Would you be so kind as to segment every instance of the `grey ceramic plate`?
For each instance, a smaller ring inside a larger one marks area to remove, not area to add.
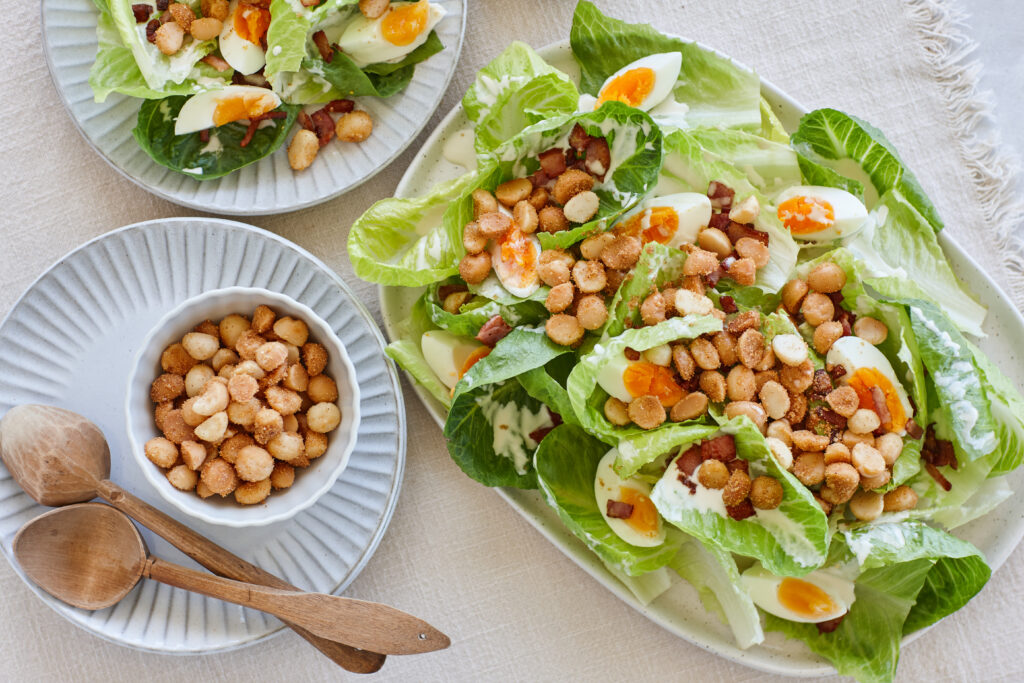
[[[208,212],[233,215],[275,214],[301,209],[329,200],[365,182],[397,157],[415,139],[441,101],[452,76],[461,51],[465,25],[466,0],[436,0],[448,13],[435,29],[446,49],[418,65],[412,82],[402,93],[387,99],[359,98],[357,105],[371,113],[375,127],[370,139],[357,145],[328,144],[309,168],[298,174],[290,168],[284,146],[268,157],[220,179],[199,181],[158,165],[140,148],[132,136],[141,100],[113,93],[102,103],[96,103],[87,79],[97,50],[96,27],[97,11],[91,0],[42,0],[43,47],[53,81],[73,121],[90,145],[120,173],[155,195],[184,206]]]
[[[768,672],[793,676],[823,676],[836,672],[828,662],[810,652],[800,641],[787,640],[777,633],[767,633],[765,642],[744,651],[736,646],[731,631],[703,607],[694,588],[681,581],[645,607],[620,583],[588,548],[571,533],[536,491],[498,488],[498,493],[559,549],[612,593],[665,629],[701,647],[733,661]],[[994,282],[945,232],[939,240],[955,271],[990,309],[985,327],[988,336],[979,345],[1019,387],[1024,385],[1019,340],[1024,338],[1024,320]],[[396,197],[420,196],[436,183],[457,177],[467,170],[443,158],[444,145],[470,126],[460,104],[450,112],[426,142],[396,189]],[[993,569],[1001,565],[1024,536],[1024,497],[1014,496],[988,515],[956,530],[956,534],[980,547]],[[391,338],[395,338],[396,324],[406,318],[421,289],[381,287],[380,292],[385,329]],[[805,109],[770,82],[762,80],[762,92],[788,130],[794,130]],[[578,77],[578,71],[567,42],[552,45],[538,51],[540,55],[559,68]],[[438,424],[443,425],[447,410],[410,378],[410,383]],[[1017,491],[1024,489],[1024,470],[1010,474],[1010,483]],[[920,631],[905,639],[906,644],[923,635]]]
[[[399,492],[405,461],[405,415],[400,386],[393,365],[384,355],[381,333],[345,284],[327,267],[303,249],[275,235],[240,223],[217,219],[165,219],[128,226],[99,237],[66,255],[30,286],[0,325],[0,414],[23,402],[52,404],[78,412],[99,425],[110,444],[113,481],[240,556],[306,590],[339,594],[355,579],[374,552],[390,520]],[[233,286],[256,287],[278,292],[309,307],[332,328],[349,353],[361,391],[359,435],[348,464],[336,483],[312,506],[288,520],[262,527],[236,528],[208,524],[183,515],[152,488],[129,449],[124,398],[136,353],[152,327],[170,310],[201,292]],[[264,614],[145,580],[115,607],[92,612],[69,607],[26,581],[42,600],[73,623],[107,640],[151,651],[188,654],[225,650],[257,642],[284,628],[279,621]],[[17,572],[25,578],[10,555],[11,541],[19,527],[48,508],[33,503],[0,463],[0,545]],[[141,529],[153,554],[191,566],[197,565],[160,538]]]

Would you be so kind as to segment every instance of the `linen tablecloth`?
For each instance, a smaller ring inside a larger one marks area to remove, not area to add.
[[[403,492],[391,526],[374,558],[346,594],[396,604],[433,622],[453,638],[450,650],[425,656],[390,659],[377,680],[776,680],[712,655],[664,631],[616,599],[546,541],[495,494],[466,478],[448,458],[442,435],[407,386],[409,453]],[[824,0],[724,1],[606,0],[597,4],[613,15],[700,40],[744,62],[808,107],[835,106],[881,126],[918,176],[956,238],[1022,304],[1021,259],[1011,256],[1020,208],[1007,193],[1011,168],[992,146],[972,135],[985,113],[974,94],[974,79],[955,6],[935,0],[851,2]],[[0,315],[9,311],[18,294],[51,263],[78,244],[127,223],[194,213],[151,196],[112,170],[76,132],[53,87],[42,54],[38,3],[3,0],[5,35],[0,83],[0,170]],[[0,680],[151,681],[204,680],[286,681],[338,679],[346,675],[289,631],[259,646],[219,655],[186,658],[142,653],[107,643],[74,627],[37,600],[5,562],[0,562]],[[420,143],[471,82],[476,71],[515,38],[539,46],[567,37],[574,0],[470,0],[465,45],[458,70],[444,101],[419,141],[376,178],[347,195],[304,212],[248,220],[303,245],[340,273],[380,319],[375,287],[354,278],[344,249],[349,224],[374,201],[390,195]],[[898,680],[1024,680],[1024,601],[1024,550],[1018,549],[971,603],[904,650]]]

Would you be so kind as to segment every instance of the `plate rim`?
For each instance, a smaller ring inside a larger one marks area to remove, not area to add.
[[[446,94],[459,64],[465,40],[466,18],[469,0],[457,0],[462,6],[458,35],[454,58],[427,114],[403,143],[399,145],[385,161],[379,164],[369,173],[352,184],[317,198],[287,206],[265,209],[217,208],[217,214],[241,217],[276,215],[304,210],[335,199],[354,190],[373,178],[396,161],[412,144],[423,131]],[[164,190],[144,182],[130,174],[111,159],[84,130],[69,101],[64,89],[59,83],[53,59],[46,18],[48,5],[55,0],[41,0],[39,14],[43,53],[51,83],[58,95],[67,115],[82,138],[93,151],[120,175],[148,193],[179,206],[205,212],[210,211],[211,207],[175,197]],[[233,174],[229,174],[221,178],[211,179],[210,183],[218,183]],[[75,0],[85,6],[92,6],[91,0]],[[260,163],[269,157],[253,162]]]
[[[4,327],[27,295],[48,275],[67,259],[104,240],[134,230],[143,230],[155,224],[186,224],[200,222],[218,225],[224,228],[253,233],[295,251],[325,273],[353,304],[354,311],[368,323],[369,333],[378,345],[395,398],[395,413],[398,424],[394,474],[386,504],[381,512],[381,520],[369,543],[362,551],[344,580],[331,590],[331,594],[340,595],[358,578],[378,549],[390,525],[401,494],[407,457],[408,435],[405,402],[396,364],[385,352],[386,342],[382,332],[367,309],[339,274],[302,246],[267,230],[240,221],[210,216],[184,217],[183,216],[151,219],[124,225],[96,236],[75,247],[53,261],[24,289],[0,321],[0,330]],[[74,618],[74,609],[46,593],[26,576],[5,544],[0,543],[0,551],[18,577],[45,605],[71,624],[89,634],[116,645],[138,651],[162,655],[181,656],[204,655],[230,652],[266,641],[283,633],[287,627],[280,622],[265,633],[219,647],[201,647],[173,649],[157,648],[123,641],[101,632]],[[125,455],[125,459],[135,460],[131,455]]]
[[[734,645],[727,650],[711,643],[698,641],[681,634],[655,617],[612,575],[581,563],[572,555],[568,546],[537,517],[516,500],[516,496],[525,494],[523,490],[492,486],[494,491],[553,546],[611,593],[657,626],[701,649],[743,666],[768,673],[798,677],[818,677],[836,674],[836,668],[824,658],[818,666],[811,665],[794,668],[772,661],[748,660],[744,655],[758,645],[746,650]],[[408,166],[394,192],[394,197],[405,198],[414,172],[426,159],[428,149],[439,148],[438,142],[443,133],[464,110],[460,99],[440,121]],[[673,34],[665,34],[696,45],[758,76],[761,93],[803,115],[811,111],[776,85],[740,61],[702,42]],[[978,263],[948,232],[942,231],[937,236],[944,251],[951,249],[974,268],[999,299],[1007,303],[1017,325],[1024,329],[1024,316],[1005,292]],[[439,413],[436,400],[420,387],[407,371],[400,369],[419,400],[435,423],[443,430],[444,422]],[[378,284],[377,288],[381,309],[384,330],[389,338],[395,338],[395,326],[385,307],[390,299],[388,292],[392,290],[400,291],[408,288]],[[559,39],[534,50],[543,58],[548,59],[556,53],[570,48],[569,39]],[[1024,522],[1011,532],[1016,538],[1008,553],[992,566],[993,575],[1003,565],[1008,557],[1024,538]],[[938,622],[901,638],[900,648],[913,642],[936,626]]]

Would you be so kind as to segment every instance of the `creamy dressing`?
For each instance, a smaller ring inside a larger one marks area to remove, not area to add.
[[[526,474],[526,468],[532,457],[532,452],[538,445],[529,435],[536,430],[554,426],[548,411],[545,406],[540,406],[536,414],[526,406],[519,406],[513,402],[503,403],[495,401],[489,393],[475,400],[482,413],[492,426],[493,434],[493,450],[498,456],[510,459],[519,475]]]
[[[805,529],[798,523],[786,515],[778,508],[768,510],[754,507],[755,517],[795,561],[805,567],[817,566],[825,559],[807,539]]]
[[[652,492],[651,497],[660,513],[667,518],[671,518],[666,512],[674,510],[693,510],[700,513],[712,512],[724,517],[728,515],[722,497],[722,490],[707,488],[698,482],[699,466],[690,479],[695,486],[694,492],[679,480],[681,472],[674,460]]]
[[[687,104],[676,101],[673,96],[670,96],[648,111],[649,114],[659,127],[667,129],[687,129],[691,127],[687,119],[689,108]]]
[[[224,149],[218,135],[214,132],[210,136],[206,145],[199,150],[199,154],[218,154]]]
[[[484,116],[497,102],[498,98],[510,85],[521,83],[526,81],[526,77],[522,76],[514,76],[506,74],[497,80],[485,74],[479,74],[474,89],[478,101],[485,109]]]
[[[442,154],[447,161],[471,171],[476,169],[476,151],[474,145],[474,134],[471,127],[454,132],[444,143]]]
[[[907,539],[902,527],[897,524],[874,524],[870,534],[846,534],[847,545],[857,560],[858,564],[862,566],[870,554],[875,544],[874,541],[885,544],[894,548],[902,548],[907,544]]]

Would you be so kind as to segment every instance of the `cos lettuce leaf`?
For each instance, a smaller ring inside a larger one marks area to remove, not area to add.
[[[761,129],[762,117],[759,79],[756,74],[741,68],[731,61],[693,43],[664,35],[646,24],[631,24],[606,16],[592,2],[582,1],[577,4],[570,33],[570,44],[581,71],[581,91],[596,95],[604,81],[622,67],[640,58],[654,53],[677,52],[682,53],[682,68],[673,94],[676,100],[687,105],[686,121],[691,128],[708,127],[742,128],[755,133]]]
[[[466,372],[455,387],[454,396],[487,385],[513,378],[531,369],[542,367],[551,360],[559,356],[571,352],[569,348],[558,345],[551,341],[543,328],[517,327],[498,342],[489,354],[478,361]]]
[[[424,332],[435,328],[426,311],[426,302],[424,297],[420,297],[413,306],[408,317],[401,321],[396,332],[396,339],[386,347],[386,352],[398,365],[411,374],[418,384],[446,408],[451,406],[451,392],[440,380],[427,363],[421,351],[421,339]]]
[[[999,370],[983,352],[968,341],[964,340],[973,354],[975,365],[981,375],[986,398],[994,424],[994,435],[999,445],[990,457],[993,464],[988,476],[995,477],[1015,470],[1024,460],[1024,399],[1005,374]]]
[[[458,313],[450,313],[442,308],[443,301],[439,299],[438,292],[443,283],[432,283],[423,296],[426,310],[431,320],[436,326],[462,336],[475,337],[483,325],[496,315],[500,315],[505,322],[513,327],[524,324],[536,324],[549,316],[541,301],[528,300],[506,304],[490,299],[485,296],[475,296],[460,308]]]
[[[787,142],[773,142],[754,134],[728,128],[703,128],[689,132],[711,156],[731,164],[761,193],[770,197],[788,187],[801,184],[801,171],[796,154]]]
[[[602,331],[602,336],[616,336],[628,328],[640,325],[639,305],[652,289],[681,278],[686,257],[685,252],[651,241],[644,248],[629,277],[620,286],[609,303],[609,317]]]
[[[595,478],[599,461],[609,450],[607,445],[571,424],[558,426],[544,438],[536,452],[534,462],[540,490],[546,501],[558,514],[567,527],[608,565],[612,565],[627,575],[634,576],[658,569],[671,561],[682,544],[684,536],[673,529],[669,530],[664,544],[653,547],[638,547],[625,542],[610,527],[599,509],[595,496]]]
[[[827,166],[815,162],[803,154],[796,154],[803,184],[820,186],[835,187],[846,191],[864,202],[864,187],[861,182],[844,176]]]
[[[433,30],[425,43],[414,50],[401,61],[393,64],[385,63],[369,65],[361,68],[347,55],[336,49],[330,62],[325,62],[319,54],[304,57],[301,64],[302,69],[321,78],[332,87],[333,91],[323,92],[314,102],[326,102],[332,99],[368,96],[385,98],[394,95],[403,90],[413,78],[416,64],[443,50],[443,44]]]

